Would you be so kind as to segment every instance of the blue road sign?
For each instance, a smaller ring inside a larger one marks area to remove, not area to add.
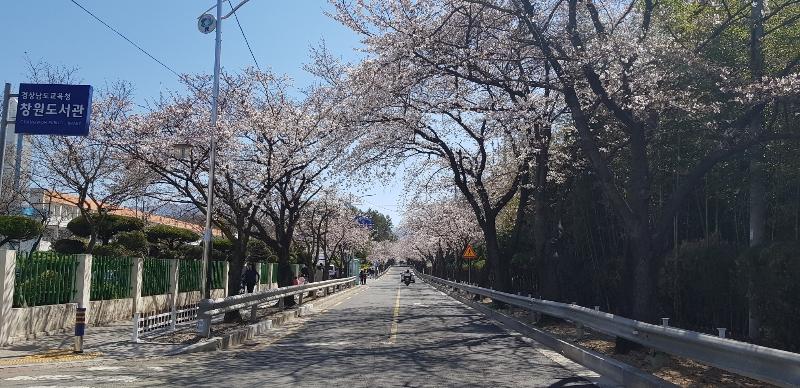
[[[18,96],[17,112],[15,126],[15,133],[78,136],[86,136],[89,131],[92,97],[92,87],[88,85],[38,84],[20,84]]]
[[[358,215],[355,219],[360,225],[371,229],[374,225],[373,221],[370,218],[366,216]]]

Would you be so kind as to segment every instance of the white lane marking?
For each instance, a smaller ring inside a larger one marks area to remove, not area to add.
[[[430,306],[420,303],[416,302],[412,304],[415,306],[424,307],[428,307]]]
[[[93,366],[95,367],[91,367],[87,368],[87,370],[92,371],[115,371],[123,369],[123,367],[119,366]]]
[[[28,376],[17,376],[4,379],[7,381],[55,381],[72,379],[81,380],[89,380],[103,382],[114,382],[131,383],[136,381],[139,379],[134,376],[92,376],[70,375],[50,375]]]
[[[30,381],[45,380],[49,381],[60,380],[64,380],[76,377],[72,375],[42,375],[40,376],[17,376],[4,379],[7,381]]]
[[[340,342],[327,342],[305,343],[292,343],[290,344],[286,343],[272,345],[278,347],[314,347],[337,346],[343,346],[351,344],[351,342],[346,342],[342,341]]]
[[[148,369],[156,371],[162,371],[166,369],[164,367],[156,366],[149,366]]]

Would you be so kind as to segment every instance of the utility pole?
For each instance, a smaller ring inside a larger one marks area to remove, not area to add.
[[[211,295],[210,257],[212,250],[212,222],[216,150],[216,135],[218,112],[219,80],[221,64],[221,47],[222,33],[221,29],[222,21],[232,15],[235,11],[249,0],[245,0],[241,2],[226,15],[222,16],[222,0],[216,0],[215,57],[212,96],[211,119],[210,123],[212,132],[210,143],[210,161],[207,194],[206,215],[202,268],[203,277],[202,288],[202,294],[204,299],[210,299]],[[203,18],[204,15],[197,19]]]

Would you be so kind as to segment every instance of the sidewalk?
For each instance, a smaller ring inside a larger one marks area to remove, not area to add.
[[[184,345],[178,344],[138,344],[131,342],[132,322],[122,321],[105,326],[97,327],[87,327],[84,339],[84,351],[82,355],[72,353],[74,342],[74,336],[70,333],[58,334],[17,343],[0,348],[0,368],[20,365],[48,363],[53,362],[80,361],[99,358],[115,360],[128,359],[132,357],[145,358],[164,356]]]

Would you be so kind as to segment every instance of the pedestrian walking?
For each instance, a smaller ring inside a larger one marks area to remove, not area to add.
[[[361,270],[360,275],[361,285],[366,285],[367,275],[366,271],[365,270]]]
[[[256,284],[258,283],[260,276],[256,270],[254,263],[248,263],[242,276],[243,282],[245,285],[247,293],[252,293]]]

